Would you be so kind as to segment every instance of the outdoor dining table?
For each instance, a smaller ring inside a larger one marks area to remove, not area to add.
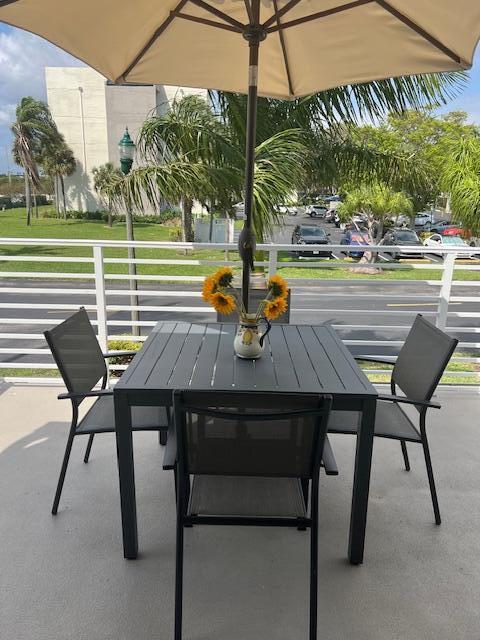
[[[328,325],[315,326],[303,325],[274,325],[266,339],[263,355],[258,360],[245,360],[234,355],[233,344],[236,328],[235,324],[174,322],[168,321],[157,324],[114,388],[116,432],[124,554],[125,558],[132,559],[137,557],[138,543],[131,419],[131,406],[171,406],[173,389],[226,392],[233,390],[272,393],[274,402],[274,394],[293,393],[308,396],[324,393],[332,395],[334,410],[360,412],[361,418],[357,436],[348,553],[351,564],[361,564],[363,560],[377,392],[360,368],[333,328]]]

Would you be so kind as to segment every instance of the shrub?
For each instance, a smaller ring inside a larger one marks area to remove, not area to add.
[[[169,240],[173,242],[181,242],[182,240],[182,227],[180,226],[175,226],[170,229],[169,234]]]
[[[108,347],[109,351],[138,351],[141,347],[143,343],[120,338],[121,339],[113,339],[108,341]],[[116,356],[109,358],[109,363],[112,365],[125,365],[130,363],[134,356]],[[114,376],[121,376],[121,370],[113,371]]]

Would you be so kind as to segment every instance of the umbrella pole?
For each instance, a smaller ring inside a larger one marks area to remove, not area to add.
[[[255,246],[255,236],[252,229],[254,172],[256,138],[257,106],[258,66],[259,47],[260,43],[265,37],[266,33],[260,25],[260,0],[252,0],[252,22],[242,34],[249,44],[249,82],[247,104],[246,142],[245,181],[245,212],[246,218],[243,229],[239,239],[239,252],[243,262],[242,291],[243,304],[248,313],[249,305],[250,271],[253,265]]]
[[[249,52],[249,84],[247,106],[246,153],[245,176],[245,213],[246,217],[244,228],[250,232],[246,234],[246,239],[250,236],[252,227],[253,209],[253,191],[254,169],[254,162],[256,131],[257,107],[257,83],[259,42],[250,43]],[[250,271],[253,264],[253,246],[250,251],[244,251],[243,260],[242,295],[244,306],[248,312],[250,277]]]

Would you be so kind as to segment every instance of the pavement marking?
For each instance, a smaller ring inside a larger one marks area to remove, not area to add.
[[[422,307],[427,306],[438,306],[438,302],[434,302],[432,303],[387,303],[386,307],[405,307],[418,306]],[[460,305],[463,303],[457,302],[451,302],[450,305]]]

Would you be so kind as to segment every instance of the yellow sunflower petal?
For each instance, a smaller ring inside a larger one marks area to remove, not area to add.
[[[220,313],[226,315],[230,314],[236,310],[236,306],[234,297],[230,295],[219,292],[215,292],[210,298],[210,302],[215,309]]]

